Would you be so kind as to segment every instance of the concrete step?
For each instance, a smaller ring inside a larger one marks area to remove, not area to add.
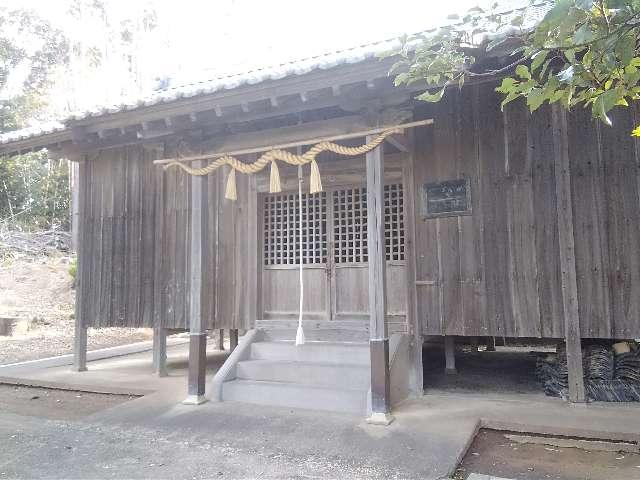
[[[223,384],[222,401],[237,401],[263,405],[271,405],[287,407],[365,414],[367,406],[367,390],[329,388],[327,387],[301,385],[289,383],[246,380],[237,379]]]
[[[294,383],[301,385],[322,386],[327,387],[361,389],[368,390],[370,383],[370,370],[367,365],[358,365],[311,362],[303,362],[284,360],[250,360],[239,362],[237,366],[237,378],[248,380]]]
[[[369,365],[370,359],[369,347],[367,343],[360,342],[348,343],[320,342],[308,342],[297,347],[293,341],[274,341],[272,342],[256,342],[251,345],[251,359],[270,360],[284,360],[304,362],[313,362],[339,364],[364,365]]]
[[[365,331],[339,328],[305,328],[304,333],[307,341],[344,342],[368,342],[369,338],[369,333]],[[279,328],[270,327],[262,329],[263,333],[263,339],[266,341],[291,341],[295,340],[297,330],[293,328]]]

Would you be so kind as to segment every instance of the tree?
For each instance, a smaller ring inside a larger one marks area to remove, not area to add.
[[[0,7],[0,133],[21,127],[38,112],[42,110],[45,92],[49,85],[51,75],[55,67],[68,60],[68,44],[64,35],[47,21],[38,16],[35,12],[23,9],[11,10]]]
[[[452,16],[453,23],[428,34],[422,34],[404,38],[400,49],[387,54],[401,56],[392,68],[396,85],[423,83],[427,90],[416,98],[430,102],[437,102],[442,98],[446,87],[457,83],[461,89],[466,79],[477,77],[504,77],[497,91],[504,95],[502,105],[523,97],[532,113],[544,103],[558,103],[568,109],[579,106],[590,107],[594,117],[611,126],[609,111],[617,105],[627,106],[640,98],[640,0],[556,0],[549,3],[548,11],[540,21],[532,21],[532,12],[541,7],[531,2],[529,6],[518,11],[499,13],[497,2],[487,11],[479,7],[472,8],[463,18]],[[485,60],[497,54],[507,62],[489,67]],[[640,125],[631,133],[640,137]]]

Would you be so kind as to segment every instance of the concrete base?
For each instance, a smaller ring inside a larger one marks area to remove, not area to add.
[[[390,425],[395,419],[395,417],[388,413],[382,413],[378,412],[376,413],[372,413],[366,420],[367,424],[386,426]]]
[[[458,374],[458,372],[456,368],[445,368],[445,374],[448,375],[454,375]]]
[[[186,399],[181,402],[182,404],[187,405],[199,405],[207,402],[207,400],[204,395],[189,395]]]

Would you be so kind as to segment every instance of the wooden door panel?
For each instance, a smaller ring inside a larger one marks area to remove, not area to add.
[[[263,274],[263,302],[264,308],[263,319],[297,319],[299,314],[299,272],[298,267],[293,268],[279,268],[271,269],[265,268]],[[328,290],[326,286],[327,278],[325,267],[308,267],[303,270],[304,289],[303,310],[303,318],[311,320],[328,320],[327,299]]]

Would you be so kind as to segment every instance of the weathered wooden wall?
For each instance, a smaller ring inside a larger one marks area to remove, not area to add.
[[[158,144],[106,150],[86,157],[79,165],[80,201],[79,296],[83,321],[86,326],[108,326],[185,328],[189,327],[190,227],[190,177],[177,169],[163,170],[153,164],[153,160],[171,154],[173,147]],[[246,307],[247,282],[243,283],[244,271],[249,268],[247,255],[239,247],[245,248],[248,225],[246,207],[250,202],[246,178],[238,177],[238,203],[223,199],[225,176],[212,175],[208,177],[206,206],[208,214],[204,232],[207,249],[204,253],[203,268],[205,272],[204,290],[211,293],[204,296],[202,310],[207,328],[245,328],[251,313]]]
[[[552,126],[551,107],[545,106],[531,116],[523,104],[510,104],[501,113],[500,98],[490,84],[449,91],[443,102],[420,111],[418,115],[435,118],[435,125],[416,131],[415,179],[416,199],[416,284],[417,312],[425,335],[487,335],[513,337],[563,337],[564,331],[556,195],[557,160],[554,155],[554,142],[559,134]],[[565,133],[568,137],[579,311],[582,337],[625,338],[640,336],[640,168],[638,146],[629,134],[637,114],[631,109],[621,109],[613,114],[615,129],[591,121],[588,111],[578,110],[569,114]],[[420,206],[420,192],[424,183],[468,177],[471,181],[472,215],[424,219]]]

